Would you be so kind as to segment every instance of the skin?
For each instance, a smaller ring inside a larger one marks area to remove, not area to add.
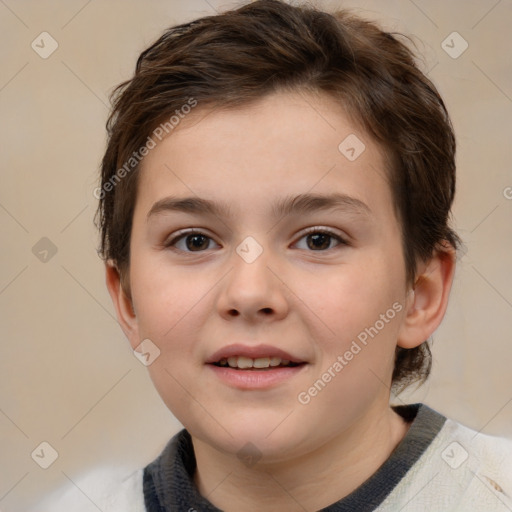
[[[382,151],[370,137],[348,119],[342,108],[327,96],[298,93],[276,93],[238,110],[195,110],[145,158],[142,167],[131,236],[129,277],[132,299],[123,291],[115,266],[107,264],[107,284],[121,325],[134,350],[143,339],[151,339],[162,353],[147,369],[165,404],[191,433],[197,462],[195,481],[200,492],[219,508],[228,511],[315,511],[345,497],[375,472],[406,434],[408,426],[388,405],[396,344],[408,348],[419,345],[437,328],[445,312],[454,269],[453,250],[446,246],[429,261],[419,263],[416,282],[407,284],[400,226],[395,214]],[[204,363],[215,351],[231,343],[272,344],[309,363],[294,377],[268,390],[240,390],[222,383]],[[307,193],[328,194],[336,191],[365,203],[369,211],[345,208],[274,217],[271,206],[282,197]],[[298,393],[306,391],[346,351],[361,332],[371,326],[397,302],[402,309],[306,406],[297,400]],[[193,196],[228,203],[231,217],[167,211],[146,217],[156,201],[169,196]],[[210,238],[199,239],[200,251],[190,250],[183,238],[172,247],[164,245],[174,233],[192,227]],[[355,161],[349,161],[337,148],[349,134],[356,134],[367,148]],[[246,263],[235,250],[248,235],[254,238],[264,251],[253,263]],[[334,231],[346,244],[329,238],[319,251],[303,229],[318,226],[317,232]],[[255,465],[247,465],[236,456],[249,441],[257,448],[260,457]]]

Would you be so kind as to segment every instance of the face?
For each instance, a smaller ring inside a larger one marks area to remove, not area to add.
[[[281,460],[308,452],[387,408],[395,348],[404,317],[407,291],[400,227],[394,212],[383,156],[375,142],[348,119],[341,107],[328,97],[289,93],[272,95],[246,108],[228,111],[200,111],[200,105],[171,135],[149,152],[142,165],[131,240],[130,282],[134,311],[133,328],[128,334],[134,348],[147,338],[159,348],[160,354],[148,368],[153,381],[164,402],[193,436],[224,452],[236,453],[250,440],[268,460]]]

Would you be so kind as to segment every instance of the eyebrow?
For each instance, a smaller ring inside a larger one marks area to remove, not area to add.
[[[294,196],[290,196],[279,199],[273,206],[272,213],[277,218],[295,214],[306,214],[318,211],[333,210],[367,216],[371,214],[371,210],[366,203],[354,197],[338,193],[326,194],[318,194],[307,193]],[[220,217],[232,217],[231,209],[228,203],[214,201],[198,197],[178,197],[170,196],[159,200],[154,203],[147,215],[147,221],[153,216],[167,212],[179,212],[208,215]]]

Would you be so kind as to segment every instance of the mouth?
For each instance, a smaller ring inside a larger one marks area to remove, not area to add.
[[[274,346],[268,345],[253,346],[245,344],[234,344],[223,347],[212,355],[206,362],[206,366],[210,368],[217,379],[229,386],[243,390],[263,390],[282,385],[305,371],[309,362]]]

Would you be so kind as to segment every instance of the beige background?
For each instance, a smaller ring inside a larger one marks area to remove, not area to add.
[[[92,194],[105,141],[108,94],[114,86],[131,75],[138,54],[169,25],[212,13],[232,3],[209,0],[100,1],[0,0],[1,62],[0,78],[1,160],[0,212],[2,243],[0,274],[0,302],[2,337],[0,368],[0,511],[40,510],[42,497],[52,490],[64,488],[95,511],[84,476],[91,469],[116,463],[129,469],[143,466],[159,453],[167,439],[180,428],[152,388],[145,369],[133,355],[116,321],[104,283],[102,264],[96,254],[97,237],[91,220],[97,203]],[[442,328],[435,334],[433,375],[428,385],[404,400],[419,400],[478,430],[512,437],[512,267],[512,188],[511,157],[512,109],[511,2],[491,0],[423,1],[402,0],[384,1],[319,1],[320,6],[351,6],[362,15],[382,21],[387,28],[415,35],[424,59],[423,70],[428,70],[446,100],[458,137],[459,181],[454,223],[467,244],[467,253],[460,258],[450,309]],[[31,453],[43,440],[53,445],[60,457],[45,471],[31,459]],[[60,46],[51,56],[43,60],[31,47],[31,43],[42,32],[47,30]],[[467,50],[455,60],[440,45],[455,30],[470,44]],[[57,247],[57,253],[43,263],[31,250],[45,236]]]

